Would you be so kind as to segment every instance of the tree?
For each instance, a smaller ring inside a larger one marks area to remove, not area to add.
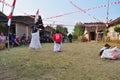
[[[117,36],[119,40],[120,31],[120,27],[118,26],[117,25],[114,29],[114,31],[118,33],[118,36]]]
[[[84,25],[83,27],[81,22],[78,23],[77,22],[74,28],[73,37],[73,38],[77,39],[78,37],[83,35],[84,33]]]
[[[58,31],[66,36],[68,32],[67,28],[62,26],[63,25],[57,25],[56,27],[56,31],[57,29]]]
[[[68,29],[65,27],[63,27],[63,32],[66,36],[68,33]]]
[[[0,32],[3,32],[5,34],[6,32],[7,35],[7,33],[6,30],[7,32],[7,27],[4,25],[6,24],[0,23]]]
[[[107,36],[107,33],[110,31],[105,27],[103,30],[105,36]]]

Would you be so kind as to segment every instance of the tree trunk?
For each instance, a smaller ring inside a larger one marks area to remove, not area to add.
[[[119,37],[120,33],[117,34],[118,39],[119,41]]]

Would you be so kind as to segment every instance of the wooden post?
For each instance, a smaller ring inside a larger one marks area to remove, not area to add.
[[[98,26],[96,26],[96,43],[98,40]]]
[[[9,36],[10,32],[10,26],[8,26],[8,51],[10,47],[9,41],[10,43],[9,38],[10,40],[10,34]]]

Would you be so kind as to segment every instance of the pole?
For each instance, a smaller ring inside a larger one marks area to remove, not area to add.
[[[9,42],[10,36],[10,26],[8,26],[8,51],[10,47],[9,43],[10,41]]]
[[[4,11],[4,4],[3,2],[2,9],[2,14]],[[4,2],[5,0],[2,1]]]
[[[108,22],[109,10],[109,0],[108,1],[107,12],[107,18],[106,18]]]
[[[107,4],[108,2],[107,11],[106,23],[106,28],[108,28],[108,24],[109,18],[108,19],[109,15],[109,0],[108,0]]]
[[[98,42],[98,26],[96,26],[96,42]]]
[[[107,40],[107,35],[108,27],[109,17],[108,19],[109,15],[109,0],[108,0],[107,5],[108,3],[107,10],[107,15],[106,20],[106,24],[105,37],[105,43]]]

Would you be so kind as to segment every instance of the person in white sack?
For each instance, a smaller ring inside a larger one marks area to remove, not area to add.
[[[112,47],[108,44],[104,44],[106,45],[104,47],[100,49],[100,53],[98,54],[102,57],[100,58],[106,58],[114,60],[118,59],[118,58],[120,54],[120,49],[117,47],[110,48]]]
[[[36,49],[34,50],[39,49],[42,47],[40,42],[40,38],[39,33],[40,35],[39,30],[39,29],[35,27],[34,28],[34,29],[31,35],[32,35],[32,38],[30,43],[29,48]]]
[[[62,35],[63,34],[59,33],[59,31],[56,31],[55,35],[54,33],[52,37],[52,38],[54,42],[54,47],[53,51],[56,52],[61,52],[62,50],[61,51],[62,43]]]

